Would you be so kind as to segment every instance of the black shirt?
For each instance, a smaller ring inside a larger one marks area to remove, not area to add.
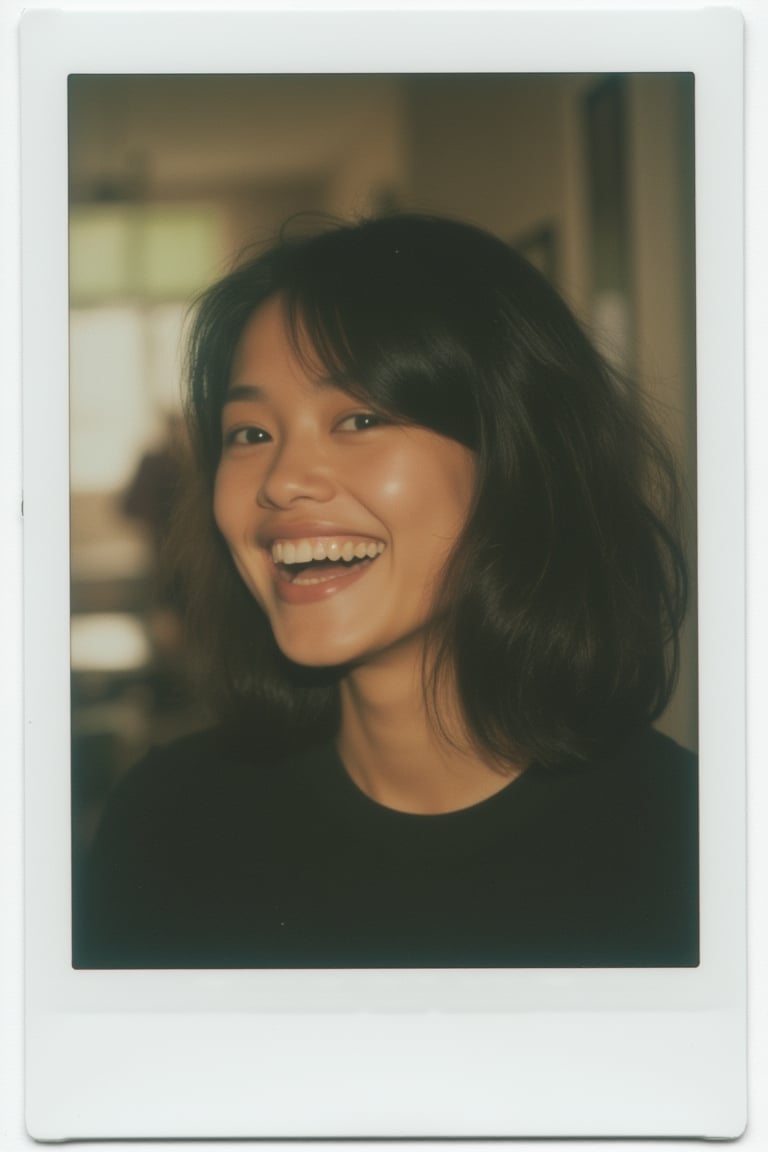
[[[698,963],[698,900],[697,793],[695,757],[649,729],[617,755],[586,766],[550,770],[534,765],[489,799],[459,812],[415,816],[383,807],[365,796],[350,780],[332,745],[299,757],[259,759],[242,751],[220,730],[190,737],[148,755],[117,791],[104,817],[84,875],[75,878],[73,935],[75,968],[211,968],[692,966]]]

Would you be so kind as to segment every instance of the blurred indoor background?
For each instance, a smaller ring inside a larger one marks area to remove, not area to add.
[[[157,563],[176,477],[174,449],[183,439],[180,414],[182,338],[189,302],[200,289],[227,270],[243,247],[268,240],[288,215],[313,210],[344,217],[397,209],[444,213],[478,223],[516,246],[555,283],[608,356],[642,380],[678,452],[690,495],[690,551],[695,564],[695,368],[693,79],[687,75],[419,75],[196,76],[87,75],[70,77],[71,545],[73,800],[75,851],[86,844],[108,788],[146,747],[205,723],[172,594],[159,575]],[[687,629],[679,691],[659,726],[690,747],[697,745],[695,606]]]

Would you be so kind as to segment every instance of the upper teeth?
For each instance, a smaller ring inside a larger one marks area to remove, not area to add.
[[[318,540],[313,542],[307,539],[292,541],[278,541],[272,544],[272,558],[275,563],[296,564],[327,560],[331,561],[373,558],[382,553],[385,546],[383,542],[363,541]]]

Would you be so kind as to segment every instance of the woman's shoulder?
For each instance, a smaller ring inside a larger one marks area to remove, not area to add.
[[[606,770],[615,773],[624,786],[634,793],[639,792],[654,798],[665,797],[672,799],[677,796],[682,803],[696,804],[698,797],[698,758],[697,754],[656,729],[649,728],[608,759]]]
[[[694,753],[652,727],[634,734],[619,747],[584,766],[563,773],[559,780],[560,801],[572,814],[578,810],[590,812],[611,822],[619,829],[623,819],[632,826],[662,836],[665,827],[681,829],[684,825],[694,829],[698,815],[698,758]]]
[[[152,793],[154,805],[161,803],[163,797],[176,798],[181,794],[188,795],[202,787],[208,789],[214,781],[232,781],[242,774],[249,760],[253,774],[263,766],[267,771],[272,757],[260,757],[256,748],[247,757],[245,749],[233,743],[231,735],[226,729],[210,728],[183,735],[169,742],[150,745],[137,761],[120,778],[110,799],[121,803],[138,802],[148,792]]]
[[[321,748],[304,756],[297,755],[297,749],[257,730],[247,733],[240,728],[222,725],[188,733],[167,743],[152,746],[121,780],[115,790],[109,807],[129,808],[137,804],[148,805],[160,817],[169,805],[177,823],[179,815],[200,805],[209,810],[223,803],[247,803],[252,811],[258,811],[257,801],[260,794],[286,788],[291,780],[303,769],[305,761],[321,755]]]
[[[202,770],[223,760],[229,762],[242,761],[249,757],[252,761],[259,758],[257,740],[248,746],[239,731],[224,725],[216,725],[192,731],[170,740],[151,745],[134,770],[146,770],[149,764],[157,771],[172,773],[176,770]]]
[[[698,864],[698,828],[699,796],[697,756],[667,736],[651,728],[635,733],[619,747],[587,764],[538,773],[530,781],[530,800],[525,811],[530,822],[544,828],[553,854],[557,845],[569,844],[575,858],[583,864],[611,859],[631,864],[639,884],[646,884],[649,895],[654,896],[674,874],[685,878],[685,883],[692,891]]]
[[[633,736],[605,759],[606,770],[617,772],[627,778],[670,787],[695,784],[698,773],[698,758],[696,753],[679,743],[675,739],[652,727],[648,727]]]
[[[172,774],[175,770],[190,771],[202,771],[218,763],[268,762],[275,759],[275,741],[265,737],[260,740],[258,731],[252,733],[249,740],[241,728],[222,724],[190,731],[169,741],[152,744],[132,771],[139,772],[153,770]]]
[[[643,733],[634,746],[638,754],[646,761],[660,767],[664,770],[672,769],[689,773],[697,771],[698,758],[696,753],[657,729],[650,727]]]
[[[662,732],[650,726],[632,733],[615,746],[580,765],[565,764],[543,769],[542,774],[545,779],[569,780],[581,790],[588,789],[590,780],[598,787],[604,787],[612,782],[615,788],[695,788],[698,774],[698,755]]]

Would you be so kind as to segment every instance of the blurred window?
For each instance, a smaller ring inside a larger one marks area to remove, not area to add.
[[[141,671],[148,667],[151,659],[151,645],[145,626],[137,617],[124,613],[91,613],[71,617],[71,665],[74,673],[92,672],[107,672],[112,673]]]
[[[219,210],[209,205],[173,205],[100,204],[73,206],[70,218],[70,301],[72,307],[129,299],[147,301],[187,299],[216,275],[221,245],[221,220]]]
[[[190,299],[218,274],[221,257],[223,228],[220,210],[211,205],[149,205],[117,203],[73,206],[70,221],[70,360],[71,484],[73,492],[115,492],[128,483],[143,453],[163,435],[167,414],[180,410],[182,330]]]
[[[70,423],[70,471],[72,488],[76,491],[113,490],[127,483],[135,466],[136,455],[152,430],[155,418],[144,356],[144,319],[139,308],[125,306],[72,310],[70,329]]]

